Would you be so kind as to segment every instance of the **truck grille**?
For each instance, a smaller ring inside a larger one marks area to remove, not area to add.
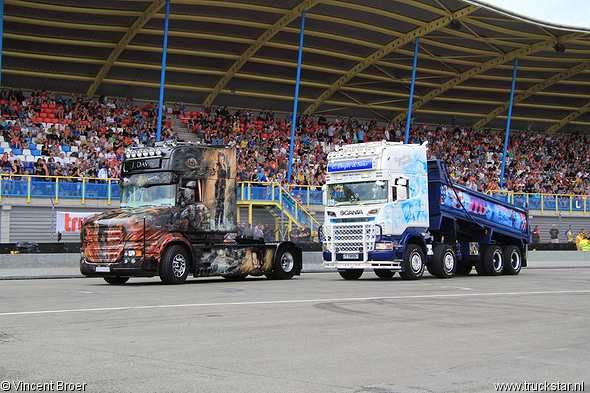
[[[353,224],[323,225],[323,241],[331,251],[338,253],[363,253],[373,251],[377,234],[377,226],[374,224],[357,223]]]

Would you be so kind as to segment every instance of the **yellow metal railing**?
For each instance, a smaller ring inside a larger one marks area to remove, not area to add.
[[[557,215],[560,211],[567,211],[571,214],[576,211],[586,214],[588,208],[590,196],[586,195],[566,194],[550,194],[524,193],[505,190],[490,190],[485,193],[491,196],[505,200],[508,202],[521,206],[525,204],[530,209],[539,209],[542,213],[546,210],[554,210]]]
[[[5,191],[8,184],[12,184],[13,181],[19,181],[19,183],[26,182],[26,192],[18,193],[16,196],[26,197],[26,202],[30,204],[31,196],[40,196],[31,194],[34,189],[31,185],[38,181],[46,184],[48,183],[55,184],[54,192],[50,194],[42,194],[41,196],[54,198],[54,203],[58,203],[60,194],[60,186],[64,184],[77,184],[81,186],[81,190],[80,194],[81,204],[85,204],[87,197],[86,192],[88,184],[105,184],[107,187],[107,204],[110,205],[111,201],[111,185],[117,184],[119,180],[110,178],[106,179],[101,178],[85,177],[46,176],[42,175],[7,174],[0,174],[0,201],[2,201],[2,196],[6,195]]]
[[[290,218],[289,223],[289,230],[291,230],[293,224],[301,227],[305,224],[300,221],[300,215],[309,221],[312,234],[317,231],[320,225],[318,221],[314,218],[308,210],[311,195],[311,191],[319,186],[284,186],[279,183],[265,182],[249,182],[238,182],[238,200],[251,204],[267,204],[271,202],[275,204]],[[295,187],[303,188],[307,196],[304,201],[299,202],[296,196],[286,188],[290,187],[292,192]],[[249,211],[249,222],[252,223],[251,208]],[[292,210],[285,202],[292,205]]]

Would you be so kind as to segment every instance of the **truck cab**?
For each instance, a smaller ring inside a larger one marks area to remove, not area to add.
[[[196,145],[174,142],[159,143],[153,148],[128,148],[124,159],[120,178],[121,196],[120,207],[96,216],[86,221],[81,232],[81,252],[80,269],[82,274],[89,277],[102,277],[111,284],[123,284],[132,276],[146,277],[159,276],[165,284],[178,284],[184,282],[190,272],[196,277],[217,276],[228,278],[243,278],[249,275],[265,275],[275,278],[290,278],[301,271],[301,251],[291,243],[264,244],[263,239],[236,239],[237,223],[235,147]]]
[[[325,215],[322,230],[323,258],[327,267],[335,268],[344,279],[358,279],[365,269],[372,269],[379,278],[390,278],[397,272],[405,279],[419,279],[426,269],[437,277],[448,278],[457,273],[469,273],[474,265],[479,274],[496,275],[504,273],[519,274],[521,266],[526,266],[526,245],[528,241],[528,211],[451,182],[443,162],[427,159],[427,145],[409,144],[382,141],[338,147],[328,155],[328,173],[324,190]]]

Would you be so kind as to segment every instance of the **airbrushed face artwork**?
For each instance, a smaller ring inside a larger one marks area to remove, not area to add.
[[[227,248],[220,248],[214,249],[202,255],[200,260],[204,267],[197,271],[196,276],[227,275],[236,275],[247,274],[256,275],[271,271],[273,263],[274,249],[265,249],[261,247],[235,248]]]
[[[206,231],[233,231],[237,229],[235,213],[237,208],[235,196],[236,180],[236,156],[228,151],[217,149],[182,149],[176,151],[176,158],[175,168],[181,171],[182,180],[178,190],[177,205],[180,209],[180,214],[174,222],[181,230]]]
[[[493,221],[497,223],[520,231],[524,233],[528,230],[528,223],[526,214],[518,212],[516,210],[505,207],[468,194],[457,189],[457,196],[449,186],[441,185],[441,200],[439,204],[459,210],[463,210],[462,204],[468,212],[475,215],[483,216],[488,220]]]

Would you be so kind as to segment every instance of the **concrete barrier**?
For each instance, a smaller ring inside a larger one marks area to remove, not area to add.
[[[80,254],[76,253],[46,254],[41,253],[31,254],[20,253],[18,254],[0,254],[0,279],[51,278],[63,278],[82,277],[79,271],[79,262]],[[590,252],[570,251],[529,251],[528,258],[528,268],[567,268],[590,267]],[[334,270],[324,268],[321,252],[313,251],[303,252],[303,273],[332,271]]]

